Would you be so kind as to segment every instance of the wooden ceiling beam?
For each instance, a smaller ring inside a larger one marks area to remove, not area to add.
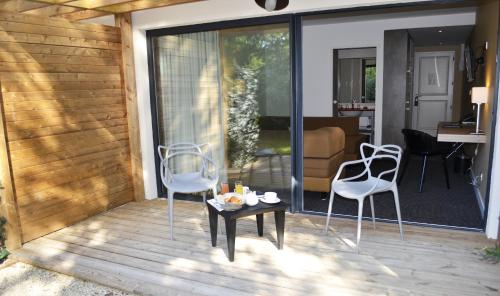
[[[207,1],[205,0],[70,0],[72,1],[64,0],[28,0],[30,1],[61,5],[84,9],[89,9],[103,11],[115,14],[116,13],[122,13],[160,7],[202,1]]]
[[[74,12],[82,10],[81,8],[71,7],[63,5],[50,5],[45,7],[34,9],[24,12],[26,14],[48,17],[60,16],[65,14]]]
[[[57,4],[64,4],[75,0],[28,0],[31,2],[36,2],[50,4],[56,5]]]
[[[136,11],[154,8],[169,6],[188,3],[194,2],[205,1],[207,0],[136,0],[136,1],[99,7],[94,9],[98,10],[105,11],[116,14]]]
[[[64,18],[70,21],[78,21],[86,19],[98,17],[106,15],[110,15],[110,13],[101,11],[93,10],[82,10],[75,12],[61,15],[60,17]]]
[[[36,9],[44,7],[51,5],[50,4],[35,2],[28,1],[22,0],[17,0],[18,2],[18,9],[17,11],[21,13],[24,12],[34,9]]]
[[[0,2],[0,10],[2,11],[15,12],[20,13],[28,11],[34,9],[42,8],[43,7],[50,6],[50,4],[20,0],[6,0]]]
[[[113,5],[118,4],[122,4],[135,1],[136,0],[74,0],[76,1],[67,2],[65,5],[83,8],[88,9],[98,9],[101,7]]]
[[[39,16],[52,17],[63,17],[69,20],[74,21],[102,16],[110,14],[118,14],[154,8],[207,0],[0,0],[0,10],[15,12],[20,12]]]

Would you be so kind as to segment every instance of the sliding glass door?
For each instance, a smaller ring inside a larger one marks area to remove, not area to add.
[[[291,81],[289,25],[286,23],[167,35],[152,37],[151,44],[153,57],[157,134],[157,144],[166,146],[177,143],[208,143],[210,147],[210,154],[220,168],[221,182],[227,182],[231,186],[236,181],[242,181],[244,185],[258,191],[276,191],[284,200],[290,200],[291,190],[291,146],[290,137]],[[187,159],[180,159],[172,166],[175,171],[191,170],[197,164]]]

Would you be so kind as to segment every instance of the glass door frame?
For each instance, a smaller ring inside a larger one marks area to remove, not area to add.
[[[302,58],[302,31],[301,16],[291,15],[287,14],[274,16],[233,20],[166,28],[146,30],[149,81],[153,136],[154,150],[149,153],[154,153],[156,173],[160,170],[160,160],[156,150],[159,144],[159,135],[158,114],[156,92],[154,47],[153,46],[153,38],[169,35],[173,35],[236,28],[261,25],[284,24],[288,24],[289,28],[290,51],[291,89],[290,109],[291,145],[291,212],[302,211],[303,198],[302,181],[303,177],[302,160]],[[157,188],[159,196],[164,197],[166,193],[162,183],[160,175],[157,173],[156,178]]]
[[[346,13],[358,13],[378,11],[384,11],[388,9],[415,9],[434,4],[443,4],[444,0],[431,0],[425,3],[415,2],[384,4],[370,6],[320,10],[300,12],[295,14],[287,14],[264,17],[233,20],[150,30],[146,30],[147,44],[148,66],[152,120],[153,135],[155,148],[158,144],[158,133],[156,101],[154,74],[154,67],[152,37],[173,34],[177,34],[229,28],[280,23],[288,22],[290,30],[291,86],[292,101],[290,118],[292,151],[291,152],[292,198],[291,211],[303,211],[303,129],[302,63],[302,18],[309,16],[330,15]],[[485,199],[485,211],[482,223],[482,229],[485,230],[487,217],[489,208],[490,192],[492,181],[491,171],[493,162],[495,143],[496,120],[499,103],[494,99],[492,109],[492,123],[490,139],[490,148],[488,166],[488,173],[486,178],[487,188]],[[493,86],[494,98],[498,95],[500,87],[500,65],[497,63],[495,84]],[[156,173],[159,196],[163,189],[160,178]],[[156,171],[158,172],[159,160],[156,150],[154,150]],[[466,0],[460,0],[455,4],[459,5],[468,6]],[[498,44],[500,45],[500,30],[498,36]],[[500,55],[500,46],[498,46],[498,52]]]

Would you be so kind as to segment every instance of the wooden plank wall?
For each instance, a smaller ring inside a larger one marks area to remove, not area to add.
[[[133,200],[134,194],[131,172],[126,109],[121,71],[121,37],[119,28],[99,25],[79,24],[60,19],[51,19],[33,16],[0,12],[0,80],[8,146],[23,243],[77,222],[90,216]]]

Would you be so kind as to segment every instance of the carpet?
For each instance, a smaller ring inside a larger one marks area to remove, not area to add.
[[[473,228],[481,228],[481,215],[472,186],[467,176],[461,173],[454,173],[452,163],[447,163],[450,174],[450,185],[451,189],[447,189],[440,157],[429,159],[423,193],[418,192],[421,169],[421,159],[414,156],[410,161],[409,165],[399,189],[401,213],[404,221]],[[375,214],[377,218],[397,220],[396,213],[392,192],[375,194],[374,199]],[[304,191],[304,207],[305,211],[327,212],[329,195],[330,194]],[[333,203],[333,212],[337,214],[344,214],[357,216],[357,201],[336,196]],[[371,217],[369,198],[366,198],[363,207],[363,217]],[[374,164],[374,171],[380,171],[386,166],[382,163]],[[359,167],[347,173],[352,176],[361,169]]]

